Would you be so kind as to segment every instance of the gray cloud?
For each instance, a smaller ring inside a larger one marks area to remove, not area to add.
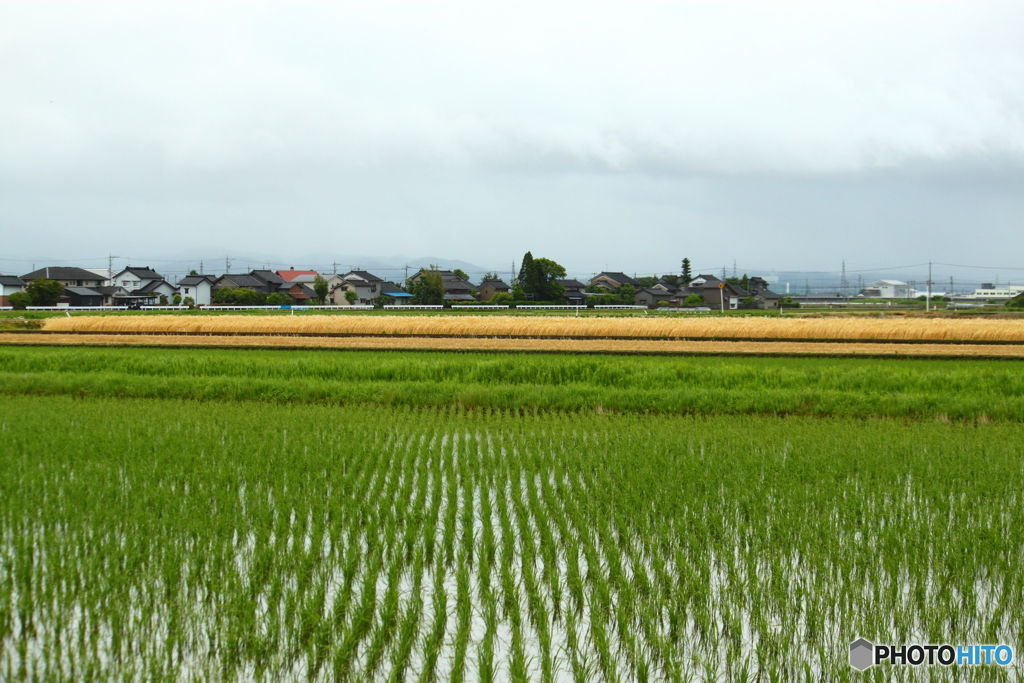
[[[825,232],[830,252],[844,244],[866,261],[919,253],[923,238],[949,243],[963,230],[981,231],[998,243],[1014,230],[1024,152],[1024,53],[1019,38],[1024,6],[1011,2],[782,2],[570,3],[155,4],[5,4],[0,7],[0,213],[9,251],[39,253],[35,229],[49,226],[68,244],[133,240],[149,250],[165,248],[169,229],[175,243],[208,241],[218,248],[252,237],[269,244],[294,229],[335,252],[390,253],[367,236],[382,226],[410,253],[439,253],[491,264],[530,247],[569,262],[651,270],[673,266],[682,251],[706,251],[709,262],[738,258],[784,268],[840,258],[814,243]],[[997,258],[999,250],[970,247],[977,260]],[[737,237],[710,243],[708,231]],[[139,226],[153,226],[146,243]]]

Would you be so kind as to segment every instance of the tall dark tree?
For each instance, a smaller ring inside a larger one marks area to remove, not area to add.
[[[682,273],[680,283],[684,287],[689,285],[689,283],[693,280],[690,260],[687,258],[682,259]]]
[[[524,255],[518,282],[527,298],[537,301],[560,301],[564,295],[564,287],[557,280],[566,276],[566,271],[564,267],[550,259],[540,257],[535,259],[530,251]]]
[[[536,273],[533,264],[532,252],[527,251],[523,257],[518,277],[518,284],[522,287],[524,294],[536,296],[537,285],[536,278]]]

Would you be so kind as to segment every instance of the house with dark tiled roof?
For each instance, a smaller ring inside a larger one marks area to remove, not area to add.
[[[177,288],[171,284],[159,273],[148,267],[141,267],[129,266],[113,276],[111,285],[123,287],[131,295],[138,298],[143,303],[156,303],[161,295],[166,296],[170,299],[177,292]]]
[[[500,280],[485,280],[480,283],[478,294],[479,301],[489,301],[495,295],[499,293],[510,293],[510,288],[507,284]]]
[[[778,309],[782,296],[774,292],[769,289],[769,283],[761,277],[756,276],[749,278],[748,282],[750,295],[753,296],[755,303],[755,308],[760,309]]]
[[[85,287],[65,287],[64,294],[68,299],[70,306],[75,307],[92,307],[104,305],[104,295],[100,292],[93,288]]]
[[[449,270],[439,270],[445,291],[444,299],[447,301],[459,301],[470,302],[476,300],[475,293],[478,287],[470,281],[464,279],[460,276]],[[427,269],[422,269],[411,277],[409,281],[418,282]]]
[[[188,275],[177,282],[178,292],[183,302],[187,299],[191,299],[193,304],[199,306],[211,305],[213,297],[213,291],[214,283],[218,280],[217,276],[210,274]]]
[[[21,280],[27,284],[35,280],[44,279],[59,281],[64,287],[83,287],[102,286],[107,284],[106,279],[96,273],[77,267],[45,267],[21,276]]]
[[[637,288],[639,283],[634,279],[621,272],[601,272],[589,281],[589,286],[594,286],[601,287],[609,291],[614,291],[625,284],[629,284]]]
[[[560,279],[556,281],[563,286],[564,290],[563,296],[569,305],[585,305],[586,301],[586,284],[574,279]]]
[[[0,306],[6,306],[10,305],[7,298],[8,296],[17,292],[24,292],[26,284],[22,278],[15,276],[10,276],[0,275]]]
[[[701,274],[692,280],[687,287],[682,288],[670,299],[674,305],[682,305],[690,295],[697,294],[702,298],[703,305],[714,310],[736,310],[743,307],[742,300],[750,296],[750,292],[738,286],[708,274]]]
[[[663,301],[670,306],[675,292],[671,292],[664,288],[650,287],[652,288],[643,288],[636,290],[635,304],[647,306],[649,308],[657,308]]]
[[[386,282],[381,278],[364,270],[354,270],[346,273],[333,275],[327,280],[329,292],[328,297],[329,301],[338,305],[350,305],[344,294],[348,291],[354,291],[358,296],[354,303],[360,305],[367,305],[382,294],[382,285]]]

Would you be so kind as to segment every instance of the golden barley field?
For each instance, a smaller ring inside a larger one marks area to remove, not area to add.
[[[718,339],[742,338],[791,340],[890,340],[1024,342],[1024,320],[957,319],[836,317],[820,318],[731,317],[725,318],[661,318],[657,317],[601,318],[498,316],[475,317],[421,316],[233,316],[189,317],[168,315],[143,317],[113,316],[54,318],[45,321],[43,331],[196,333],[279,334],[435,335],[469,337],[525,336],[530,337],[594,337]]]
[[[1024,358],[1024,345],[917,344],[853,343],[844,344],[792,341],[681,341],[642,339],[532,339],[487,337],[471,338],[448,338],[403,336],[389,337],[205,336],[177,335],[157,335],[0,333],[0,344],[39,344],[52,345],[194,347],[227,348],[335,349],[535,352],[556,351],[581,353],[678,354],[782,355],[813,356],[818,355],[920,357],[979,357]]]

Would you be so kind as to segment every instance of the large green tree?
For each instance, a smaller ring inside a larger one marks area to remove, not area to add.
[[[58,281],[46,279],[39,279],[31,282],[27,285],[26,290],[32,301],[32,305],[37,306],[54,306],[64,294],[64,286]]]
[[[318,273],[315,277],[313,284],[313,289],[315,293],[318,304],[323,305],[326,301],[329,289],[327,281]]]
[[[443,304],[445,292],[443,277],[437,267],[432,265],[429,269],[424,269],[421,273],[418,281],[410,280],[407,284],[408,291],[413,295],[410,303],[418,305],[432,305]]]
[[[524,256],[518,280],[525,294],[533,295],[532,299],[536,301],[561,301],[564,296],[564,287],[557,280],[566,276],[565,268],[553,260],[541,257],[534,258],[531,252],[527,252]]]

